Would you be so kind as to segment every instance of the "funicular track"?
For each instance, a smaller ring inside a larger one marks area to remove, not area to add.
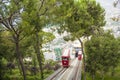
[[[50,79],[45,79],[48,80],[81,80],[81,74],[80,70],[81,72],[81,67],[82,61],[80,61],[76,59],[72,60],[72,61],[69,68],[63,68],[63,67],[52,76],[48,78]]]
[[[59,77],[61,77],[61,75],[65,73],[69,68],[62,68],[64,67],[61,68],[56,72],[48,78],[44,80],[58,80]],[[74,58],[71,62],[70,60],[70,68],[72,64],[75,60]]]
[[[73,76],[72,80],[78,80],[79,77],[79,80],[80,80],[79,75],[79,73],[80,61],[78,61],[78,64],[76,68],[74,76]]]
[[[62,68],[58,73],[53,76],[50,80],[55,80],[63,74],[67,69],[68,68]]]
[[[71,64],[71,65],[60,77],[56,80],[73,80],[77,79],[75,80],[79,79],[76,77],[79,77],[75,75],[77,74],[79,69],[79,65],[80,65],[78,60],[76,58]]]

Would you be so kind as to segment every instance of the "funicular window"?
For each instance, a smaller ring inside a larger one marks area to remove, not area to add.
[[[62,60],[70,60],[68,58],[64,57],[63,56]]]
[[[81,51],[81,48],[79,47],[74,47],[75,51]]]

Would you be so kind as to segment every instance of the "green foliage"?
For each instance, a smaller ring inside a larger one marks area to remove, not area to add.
[[[119,61],[119,55],[120,57],[119,49],[119,45],[117,39],[115,39],[113,35],[110,35],[110,33],[104,33],[103,35],[99,36],[94,36],[90,39],[92,40],[87,41],[85,44],[85,50],[87,57],[86,64],[87,62],[87,70],[89,74],[90,72],[90,75],[95,75],[97,71],[98,72],[99,71],[100,73],[104,73],[108,72],[111,68],[111,67],[115,67],[114,68],[118,65]]]
[[[49,19],[50,21],[49,15],[49,11],[52,10],[48,8],[54,4],[54,0],[49,1],[41,0],[43,1],[37,0],[25,0],[24,2],[23,0],[24,7],[24,11],[22,13],[22,18],[23,24],[20,25],[24,25],[23,26],[27,35],[29,34],[30,35],[32,34],[33,45],[35,50],[35,52],[37,56],[37,58],[39,65],[41,73],[41,77],[43,80],[43,72],[42,65],[44,60],[42,59],[44,58],[41,48],[42,48],[42,44],[49,42],[55,38],[52,33],[44,32],[42,29],[48,25],[49,25]],[[27,30],[28,29],[30,30]]]
[[[54,72],[55,71],[51,70],[46,69],[45,68],[44,73],[45,78],[46,78]]]
[[[2,39],[1,43],[2,41],[1,45],[2,44],[4,48],[2,50],[1,48],[1,53],[3,53],[5,59],[7,59],[9,61],[13,61],[15,58],[14,59],[15,55],[14,49],[14,45],[11,41],[11,37],[12,38],[10,33],[8,31],[4,31],[2,32],[1,33],[1,41]],[[6,40],[6,38],[7,38],[7,39]]]
[[[104,17],[105,13],[104,15],[104,9],[100,6],[101,5],[95,2],[97,1],[91,0],[87,1],[89,0],[84,1],[86,0],[75,1],[71,0],[68,2],[64,2],[64,0],[60,2],[62,4],[59,6],[57,6],[58,10],[62,12],[63,13],[56,13],[58,17],[59,15],[59,17],[55,20],[59,22],[57,23],[60,24],[61,28],[60,26],[61,33],[65,31],[66,31],[76,38],[73,39],[79,38],[83,36],[89,36],[93,34],[96,30],[99,30],[99,28],[105,25]]]
[[[6,58],[5,60],[6,57],[7,56],[3,54],[7,54],[7,46],[5,46],[1,36],[1,31],[0,33],[0,78],[1,80],[5,80],[5,76],[6,68],[5,70]]]
[[[50,20],[49,17],[51,9],[52,10],[51,6],[52,8],[55,1],[54,0],[48,1],[43,0],[45,1],[33,0],[29,1],[31,0],[26,0],[22,3],[25,5],[24,9],[25,9],[22,14],[22,19],[23,19],[24,27],[26,27],[26,25],[25,25],[26,23],[28,25],[29,29],[32,29],[33,31],[33,28],[39,30],[40,32],[41,30],[41,29],[47,25],[48,25],[48,24]],[[31,26],[32,28],[30,28]]]
[[[9,29],[7,30],[9,31],[5,31],[5,33],[1,35],[4,37],[5,37],[4,40],[5,43],[1,43],[5,45],[3,47],[2,45],[0,49],[2,53],[2,57],[3,57],[8,61],[14,61],[16,56],[15,53],[14,48],[15,48],[13,43],[14,43],[18,43],[19,49],[21,51],[15,51],[19,53],[17,54],[22,56],[18,56],[17,58],[19,57],[24,58],[32,55],[36,52],[35,51],[33,47],[31,49],[31,45],[33,45],[34,45],[36,40],[37,40],[40,41],[40,45],[39,43],[38,46],[42,47],[42,44],[44,44],[54,39],[56,37],[52,34],[47,32],[43,32],[42,29],[48,24],[50,20],[47,16],[49,16],[48,12],[49,13],[51,13],[49,8],[53,9],[49,6],[53,6],[55,0],[46,1],[44,0],[43,1],[37,0],[5,0],[7,1],[2,0],[1,2],[0,0],[0,29],[1,31],[1,27],[5,30]],[[35,37],[35,33],[37,30],[39,37],[36,39],[32,36],[34,35]],[[5,38],[9,38],[11,40],[9,40]],[[22,67],[24,68],[24,63]],[[42,57],[43,60],[43,55],[41,55]],[[11,41],[13,42],[12,44]],[[6,50],[7,52],[4,51]],[[1,42],[3,42],[2,40]]]
[[[55,40],[55,37],[52,33],[48,32],[41,32],[43,31],[39,32],[39,35],[42,39],[42,44],[45,44],[53,40],[54,38]]]
[[[39,35],[40,45],[41,47],[41,45],[51,41],[56,37],[51,33],[47,32],[45,32],[42,30],[45,26],[46,28],[46,25],[49,25],[49,19],[50,21],[49,17],[46,17],[50,15],[48,14],[51,9],[47,9],[54,4],[54,0],[48,1],[30,0],[32,1],[26,0],[23,2],[24,6],[24,10],[22,14],[22,22],[21,26],[22,24],[24,31],[25,29],[25,34],[30,35],[32,39],[34,45],[36,43],[33,41],[36,41],[35,34],[36,30],[37,31]]]
[[[119,63],[118,67],[115,68],[115,74],[116,75],[112,76],[108,73],[111,73],[111,69],[107,74],[104,74],[104,80],[119,80],[120,78],[119,74],[120,76],[120,65]],[[97,73],[95,77],[95,80],[101,80],[101,74],[99,73]],[[87,74],[87,80],[92,80],[92,78],[89,74],[88,72]],[[83,76],[82,79],[83,80]]]

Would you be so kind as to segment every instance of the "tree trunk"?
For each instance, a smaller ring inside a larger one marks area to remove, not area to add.
[[[101,71],[101,76],[102,80],[104,80],[104,71]]]
[[[16,59],[17,64],[20,74],[21,76],[22,74],[22,72],[21,67],[17,58]]]
[[[16,48],[16,58],[17,58],[21,68],[22,72],[22,73],[24,80],[26,80],[26,73],[23,61],[22,56],[19,49],[19,35],[18,35],[14,36],[14,37]]]
[[[111,73],[111,76],[114,76],[115,71],[115,67],[114,69],[113,65],[111,71],[112,69]]]
[[[37,65],[35,55],[33,55],[33,64],[35,69],[34,74],[35,76],[36,74],[37,70],[36,72]]]
[[[93,71],[92,76],[92,80],[95,80],[95,73]]]
[[[40,55],[41,55],[40,52],[40,47],[38,46],[40,46],[38,33],[36,30],[36,45],[37,57],[39,64],[40,71],[41,77],[42,80],[44,79],[42,66],[42,59]]]
[[[83,46],[84,48],[82,40],[78,38],[78,39],[81,44],[81,48],[83,56],[83,60],[84,70],[84,80],[86,80],[86,64],[85,59],[86,61],[84,50]]]

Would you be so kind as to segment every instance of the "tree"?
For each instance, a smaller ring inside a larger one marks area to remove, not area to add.
[[[104,34],[97,36],[92,36],[90,40],[85,43],[85,51],[87,55],[86,63],[87,65],[86,64],[87,68],[87,72],[91,74],[89,75],[91,75],[93,80],[95,79],[95,74],[96,76],[97,71],[101,72],[102,78],[102,80],[104,79],[104,74],[109,71],[109,69],[114,67],[115,68],[119,62],[118,56],[120,55],[119,50],[119,45],[117,41],[114,37],[114,36],[109,33],[104,33]]]
[[[39,67],[41,72],[40,71],[41,77],[41,79],[44,79],[43,72],[42,63],[43,65],[42,59],[41,55],[42,57],[41,47],[42,49],[43,40],[45,36],[45,31],[44,33],[42,29],[48,25],[49,24],[50,24],[48,20],[49,20],[49,16],[48,16],[50,12],[51,8],[52,6],[53,8],[54,2],[55,0],[48,1],[44,0],[28,0],[24,2],[24,10],[22,15],[23,25],[27,25],[24,27],[28,29],[28,27],[30,31],[27,33],[31,34],[32,33],[35,38],[34,37],[35,41],[35,46],[34,46],[37,57],[38,63],[39,63]]]
[[[119,38],[114,39],[112,40],[110,45],[111,47],[111,55],[112,53],[111,58],[112,56],[110,64],[111,66],[111,76],[114,76],[114,73],[115,69],[118,65],[120,61],[120,45]]]
[[[15,1],[17,0],[4,0],[0,1],[0,6],[1,4],[0,9],[1,7],[0,14],[0,25],[1,23],[5,30],[7,30],[11,33],[12,39],[11,37],[11,42],[12,40],[15,45],[15,49],[16,47],[15,52],[16,58],[18,62],[21,67],[22,72],[24,79],[25,80],[26,80],[26,73],[25,68],[23,63],[22,54],[20,52],[20,40],[23,39],[23,36],[20,36],[21,32],[22,34],[22,26],[19,25],[21,20],[20,15],[21,11],[23,8],[21,4],[21,1],[19,0]]]
[[[113,4],[114,7],[118,7],[119,8],[118,6],[120,6],[120,0],[115,0]],[[112,17],[111,19],[114,21],[119,22],[120,20],[120,15],[117,15],[117,17]]]
[[[120,0],[115,0],[113,4],[115,8],[120,2]]]
[[[80,0],[76,1],[70,0],[69,2],[65,2],[64,0],[58,3],[61,5],[57,6],[58,8],[58,10],[56,12],[57,15],[55,16],[58,18],[57,22],[58,20],[58,25],[60,25],[59,31],[62,33],[62,32],[67,31],[71,39],[78,39],[80,42],[82,46],[82,50],[84,58],[83,57],[84,63],[84,73],[85,77],[84,79],[86,80],[86,76],[85,72],[86,69],[85,64],[86,66],[85,61],[86,54],[85,56],[83,45],[83,41],[79,38],[88,36],[93,35],[100,31],[100,28],[105,25],[104,10],[100,5],[99,3],[95,3],[97,2],[93,0]]]

